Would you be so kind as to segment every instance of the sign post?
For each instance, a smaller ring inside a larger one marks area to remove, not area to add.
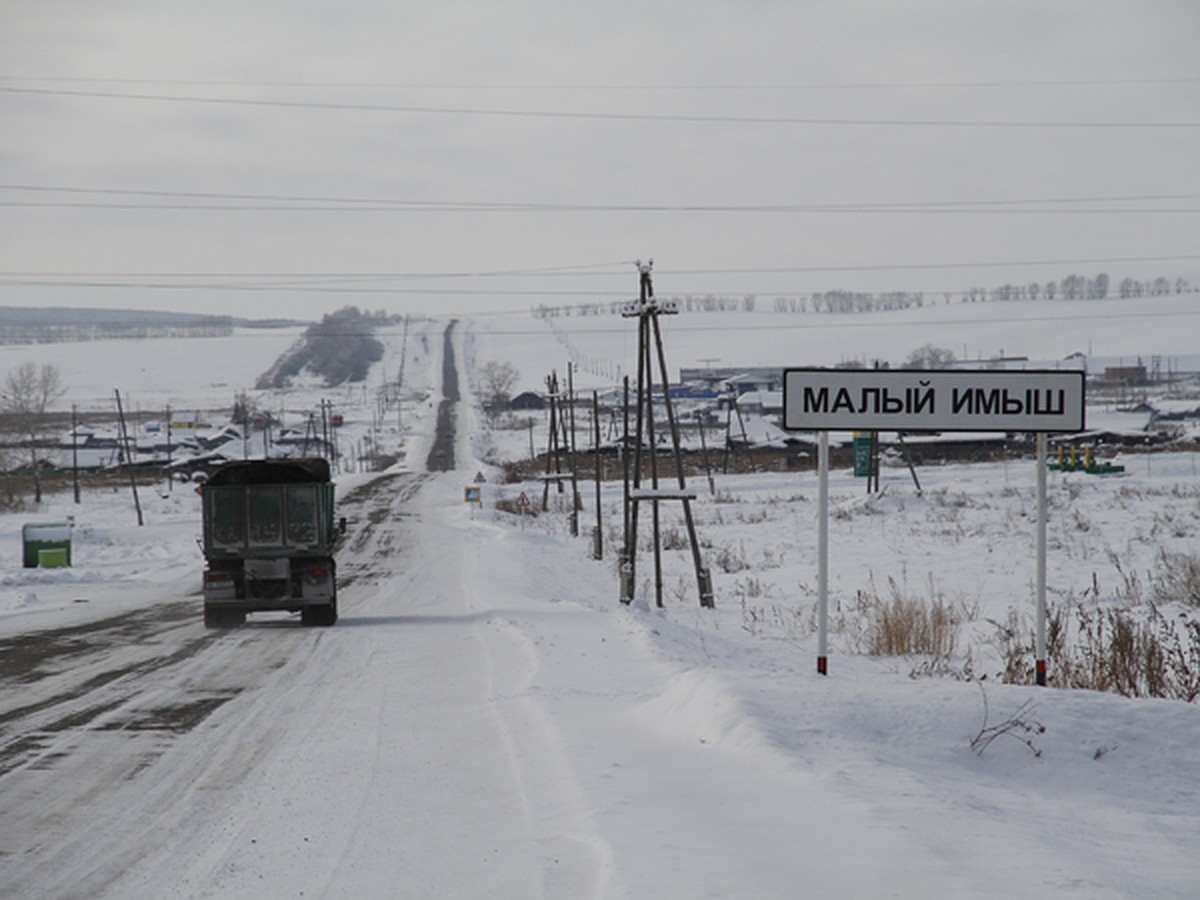
[[[1036,536],[1037,553],[1036,558],[1036,585],[1035,678],[1037,686],[1045,686],[1047,671],[1046,658],[1047,654],[1046,637],[1046,596],[1047,574],[1046,544],[1047,538],[1047,467],[1046,434],[1040,432],[1037,436],[1037,513]]]
[[[827,675],[828,635],[828,523],[829,516],[828,501],[828,431],[823,431],[819,433],[818,456],[819,483],[818,492],[818,646],[817,669],[819,674]]]
[[[827,675],[828,573],[828,431],[995,431],[1036,433],[1038,471],[1036,676],[1038,685],[1046,684],[1046,433],[1083,431],[1085,414],[1085,375],[1082,371],[1044,370],[1005,371],[987,370],[848,370],[797,368],[784,370],[784,430],[819,432],[818,467],[818,673]]]

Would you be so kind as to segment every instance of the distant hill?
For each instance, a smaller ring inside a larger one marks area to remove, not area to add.
[[[0,325],[116,325],[133,326],[184,325],[216,321],[233,322],[230,316],[217,316],[195,313],[178,313],[142,310],[92,308],[0,306]]]
[[[0,307],[0,344],[34,344],[102,340],[173,337],[222,337],[230,335],[235,327],[284,327],[300,323],[283,320],[259,320],[239,319],[232,316],[140,310],[62,307]]]

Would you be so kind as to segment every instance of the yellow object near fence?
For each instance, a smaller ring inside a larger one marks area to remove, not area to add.
[[[38,567],[43,568],[60,568],[69,566],[69,558],[67,548],[56,548],[54,549],[42,549],[38,551]]]

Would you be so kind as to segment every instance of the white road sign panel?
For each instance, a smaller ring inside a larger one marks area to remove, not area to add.
[[[1085,373],[1078,371],[1044,370],[1007,371],[981,370],[846,370],[797,368],[784,370],[784,429],[807,431],[851,430],[872,431],[989,431],[1076,432],[1084,430]]]

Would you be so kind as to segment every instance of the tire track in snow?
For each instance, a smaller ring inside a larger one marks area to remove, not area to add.
[[[209,645],[213,637],[197,628],[197,604],[184,600],[79,625],[25,634],[0,642],[0,687],[20,687],[4,691],[4,702],[0,702],[0,778],[28,764],[49,769],[79,743],[79,735],[86,730],[168,731],[183,735],[236,693],[219,692],[153,701],[147,699],[146,677],[169,678]]]
[[[588,814],[579,782],[572,770],[561,733],[541,699],[535,682],[541,663],[536,645],[520,626],[521,610],[506,611],[487,604],[491,584],[513,584],[509,576],[496,577],[499,569],[512,563],[512,557],[504,553],[498,529],[479,527],[473,529],[472,547],[482,549],[486,562],[481,570],[479,552],[470,552],[460,575],[461,588],[470,608],[486,614],[475,622],[474,629],[486,653],[486,701],[517,785],[530,834],[537,847],[542,889],[546,897],[604,897],[613,860],[611,848],[596,830]]]
[[[178,867],[180,850],[191,845],[171,843],[170,836],[206,806],[203,785],[228,748],[244,749],[244,743],[234,739],[240,718],[224,714],[286,662],[306,634],[299,629],[263,630],[248,629],[211,636],[196,616],[192,628],[203,637],[196,652],[175,655],[171,664],[126,674],[83,695],[84,709],[107,705],[95,714],[87,713],[52,737],[38,758],[11,771],[0,782],[5,811],[6,857],[0,869],[0,894],[10,896],[131,896],[112,887],[164,846],[172,848],[172,864]],[[235,789],[254,767],[242,766],[223,771]],[[114,662],[123,660],[124,648],[107,645]]]

